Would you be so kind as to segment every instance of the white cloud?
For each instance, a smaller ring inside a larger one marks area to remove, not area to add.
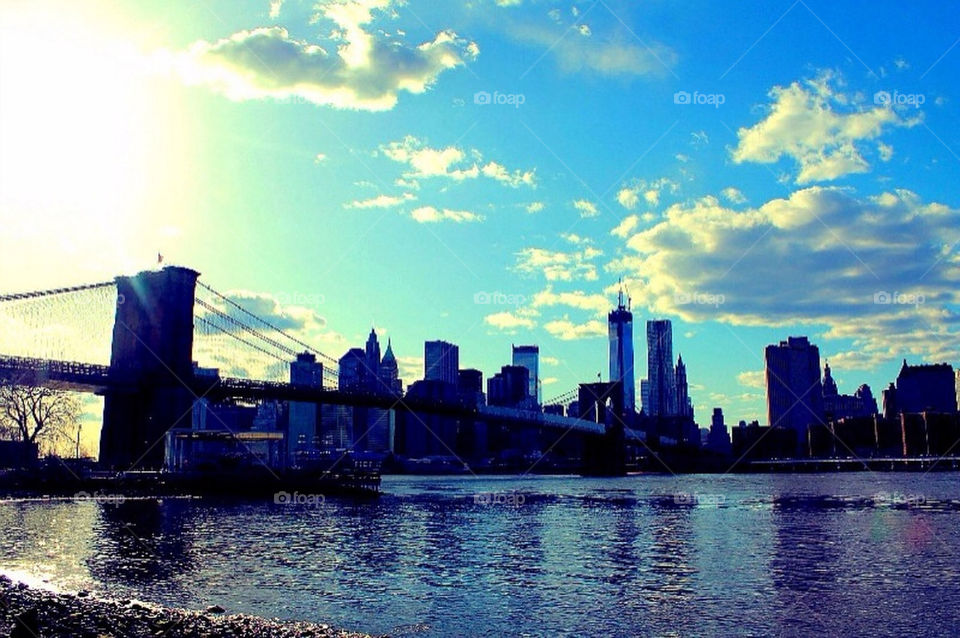
[[[723,189],[721,192],[721,196],[726,200],[734,204],[740,204],[746,202],[746,198],[740,190],[732,186]]]
[[[597,268],[593,261],[602,254],[601,250],[588,246],[580,250],[567,252],[531,247],[522,249],[517,255],[518,259],[515,268],[518,272],[529,274],[543,274],[547,281],[568,281],[581,280],[594,281],[598,279]]]
[[[452,221],[458,223],[483,221],[484,217],[473,212],[447,209],[438,209],[432,206],[423,206],[412,211],[411,216],[414,220],[420,223],[435,223],[443,221]]]
[[[545,205],[543,202],[539,201],[528,203],[525,207],[526,212],[531,214],[539,212],[545,209]]]
[[[549,334],[562,340],[574,340],[599,337],[605,336],[607,332],[607,325],[599,320],[593,319],[583,323],[575,323],[570,321],[568,317],[564,316],[563,318],[550,321],[544,324],[544,328]]]
[[[592,244],[592,239],[578,235],[574,233],[561,233],[561,238],[570,243],[575,245],[586,244]]]
[[[639,201],[638,189],[625,187],[619,190],[617,194],[617,200],[624,208],[633,209]]]
[[[738,146],[731,152],[734,162],[775,163],[783,157],[793,158],[800,167],[795,181],[800,185],[815,181],[828,181],[852,173],[864,173],[869,171],[870,165],[861,155],[857,145],[861,141],[877,138],[887,126],[914,126],[920,119],[906,120],[891,108],[883,106],[860,105],[851,108],[849,96],[835,90],[832,85],[840,81],[828,72],[817,79],[801,83],[795,82],[786,87],[775,86],[769,94],[773,102],[765,119],[751,127],[738,129]]]
[[[585,218],[594,217],[599,214],[596,204],[588,200],[582,199],[571,202],[574,208],[579,211],[581,217]]]
[[[631,210],[639,203],[641,195],[646,203],[652,206],[659,206],[661,193],[666,192],[675,193],[679,192],[679,184],[668,178],[664,177],[650,181],[638,179],[621,187],[617,194],[617,200],[624,208]]]
[[[284,0],[270,0],[269,11],[269,18],[275,19],[278,17],[283,4]]]
[[[633,214],[626,217],[613,229],[611,230],[611,234],[625,239],[638,225],[639,219],[637,215]]]
[[[739,384],[746,387],[762,389],[766,388],[765,371],[760,369],[759,371],[745,371],[738,374],[737,379]]]
[[[317,153],[314,158],[314,163],[318,163],[317,164],[325,162],[328,159],[326,154],[322,153]]]
[[[331,21],[338,27],[331,32],[329,47],[292,37],[284,27],[276,26],[240,31],[216,42],[198,41],[177,58],[180,70],[186,82],[207,85],[234,100],[299,98],[311,103],[345,109],[380,111],[393,108],[401,91],[417,94],[425,92],[443,71],[455,68],[475,59],[478,53],[477,45],[460,38],[453,31],[441,31],[431,39],[413,47],[378,30],[375,34],[365,28],[374,18],[374,12],[390,11],[393,0],[341,0],[317,5],[317,19]],[[279,2],[271,5],[271,16],[280,10]]]
[[[770,326],[827,326],[822,339],[850,339],[861,352],[895,358],[897,353],[938,361],[960,359],[960,315],[954,310],[960,299],[960,252],[951,247],[960,241],[960,209],[924,202],[915,193],[900,189],[864,199],[842,188],[810,187],[756,207],[738,211],[721,205],[717,198],[705,197],[693,203],[672,205],[659,223],[631,236],[627,242],[633,253],[609,263],[608,269],[631,274],[630,290],[635,305],[649,308],[653,314],[676,315],[689,322],[713,320],[732,324]],[[790,276],[765,276],[781,265],[790,267]],[[700,295],[710,303],[683,303],[693,295]],[[920,303],[906,303],[915,297]]]
[[[344,204],[344,208],[356,208],[360,209],[373,208],[385,208],[394,207],[408,201],[415,200],[416,196],[411,193],[404,193],[399,196],[390,196],[382,194],[375,197],[364,200],[357,200]]]
[[[661,75],[677,63],[677,54],[670,48],[650,38],[646,38],[644,43],[638,42],[635,36],[626,31],[598,35],[594,37],[564,37],[566,31],[573,28],[558,24],[516,23],[508,27],[508,33],[515,39],[541,52],[545,51],[556,60],[560,69],[567,73],[593,73],[605,76]],[[592,32],[585,24],[574,29],[584,36],[589,36]]]
[[[493,161],[489,161],[481,170],[484,175],[505,184],[515,188],[519,187],[520,185],[535,186],[535,171],[527,171],[515,170],[512,172],[508,171],[503,165]]]
[[[541,356],[540,360],[544,365],[557,366],[560,364],[560,360],[558,358],[550,356]]]
[[[535,170],[510,170],[498,162],[490,160],[481,167],[482,153],[475,149],[465,150],[455,146],[449,146],[442,148],[432,148],[416,137],[409,135],[402,140],[381,146],[380,151],[391,160],[408,165],[409,169],[402,177],[412,181],[423,178],[441,177],[459,181],[477,178],[481,175],[512,187],[527,186],[536,187]]]
[[[894,150],[892,146],[884,143],[880,141],[877,146],[878,154],[882,162],[888,162],[893,156]]]
[[[493,327],[506,332],[513,332],[520,328],[531,329],[536,326],[536,322],[528,316],[521,316],[520,314],[508,311],[502,311],[484,317],[484,322]]]

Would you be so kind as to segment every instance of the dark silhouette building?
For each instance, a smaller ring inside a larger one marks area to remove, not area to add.
[[[712,451],[721,454],[731,454],[731,440],[724,421],[724,416],[721,408],[718,407],[713,409],[711,424],[707,438],[706,448]]]
[[[530,371],[524,366],[511,365],[502,367],[500,372],[491,377],[487,381],[487,401],[489,405],[494,406],[510,407],[522,409],[536,409],[536,403],[535,398],[529,395],[529,379]]]
[[[644,411],[648,416],[659,417],[675,416],[677,411],[676,406],[676,386],[675,373],[672,356],[672,325],[670,320],[649,320],[647,324],[647,337],[648,359],[647,382],[648,405],[643,406]]]
[[[430,381],[441,381],[456,386],[459,367],[459,349],[456,345],[439,340],[425,342],[424,351],[424,379]]]
[[[954,371],[951,365],[945,363],[937,364],[908,365],[905,358],[897,379],[895,389],[890,388],[886,391],[891,393],[892,406],[889,415],[885,405],[885,416],[893,416],[898,413],[913,413],[928,412],[953,413],[957,411],[957,401]]]
[[[810,344],[806,336],[788,338],[777,345],[768,345],[765,350],[765,369],[767,396],[768,419],[771,427],[786,428],[794,432],[798,452],[806,449],[806,433],[809,425],[824,422],[823,394],[820,376],[820,358],[817,346]]]
[[[822,385],[824,417],[827,421],[844,418],[870,417],[877,414],[877,405],[869,385],[865,384],[861,385],[853,395],[840,394],[836,383],[832,376],[829,364],[825,364]]]

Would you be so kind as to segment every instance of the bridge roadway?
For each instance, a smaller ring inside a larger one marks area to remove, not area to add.
[[[334,405],[360,406],[441,415],[465,419],[477,419],[564,430],[600,436],[605,433],[605,425],[588,420],[495,406],[474,407],[458,403],[452,404],[423,399],[362,392],[354,392],[277,382],[225,377],[208,378],[196,377],[182,381],[195,395],[215,401],[231,398],[258,400],[282,400]],[[23,375],[33,375],[33,382],[54,385],[63,389],[101,394],[107,391],[134,391],[137,385],[130,380],[112,372],[109,366],[76,362],[19,357],[0,355],[0,378],[17,378]],[[626,428],[625,439],[635,441],[642,441],[644,437],[642,432]]]

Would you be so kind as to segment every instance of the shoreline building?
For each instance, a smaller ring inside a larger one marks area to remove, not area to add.
[[[776,345],[768,345],[765,349],[765,370],[768,420],[770,426],[790,429],[795,433],[799,451],[805,449],[808,425],[824,423],[823,393],[820,374],[820,359],[818,347],[810,343],[806,336],[790,337]]]
[[[694,415],[693,407],[689,394],[688,384],[687,380],[686,367],[682,359],[682,355],[678,355],[678,360],[675,368],[677,416],[693,419]]]
[[[884,394],[885,401],[888,397],[892,405],[891,416],[901,413],[911,414],[924,412],[957,413],[958,404],[956,390],[956,378],[952,366],[948,363],[909,365],[904,358],[894,389],[893,383]]]
[[[612,382],[621,381],[623,389],[623,408],[625,413],[636,413],[635,380],[634,367],[635,363],[634,355],[632,321],[633,317],[630,307],[630,299],[625,306],[622,287],[618,294],[618,303],[617,308],[608,314],[609,360],[609,380]]]
[[[649,401],[649,410],[645,410],[648,416],[658,417],[672,416],[676,415],[676,383],[672,352],[672,324],[670,320],[648,320],[647,327],[648,366],[647,378]]]
[[[317,427],[319,422],[318,405],[314,403],[291,401],[289,405],[287,432],[287,461],[290,466],[298,465],[296,457],[311,453],[317,446]],[[290,384],[319,388],[323,388],[323,364],[317,362],[315,354],[304,352],[297,355],[296,361],[290,363]]]
[[[457,345],[440,340],[426,341],[424,345],[424,381],[439,381],[456,386],[458,381],[459,361],[459,349]]]
[[[536,345],[512,345],[512,365],[525,367],[529,372],[529,385],[528,396],[533,397],[538,405],[542,402],[539,372],[539,347]]]
[[[844,418],[871,417],[877,413],[877,403],[868,384],[862,384],[853,395],[840,394],[828,363],[825,363],[822,385],[824,415],[826,421]]]

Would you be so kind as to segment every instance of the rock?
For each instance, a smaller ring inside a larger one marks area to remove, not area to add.
[[[208,613],[220,614],[225,613],[226,610],[222,607],[218,605],[212,605],[207,608],[206,611]]]

